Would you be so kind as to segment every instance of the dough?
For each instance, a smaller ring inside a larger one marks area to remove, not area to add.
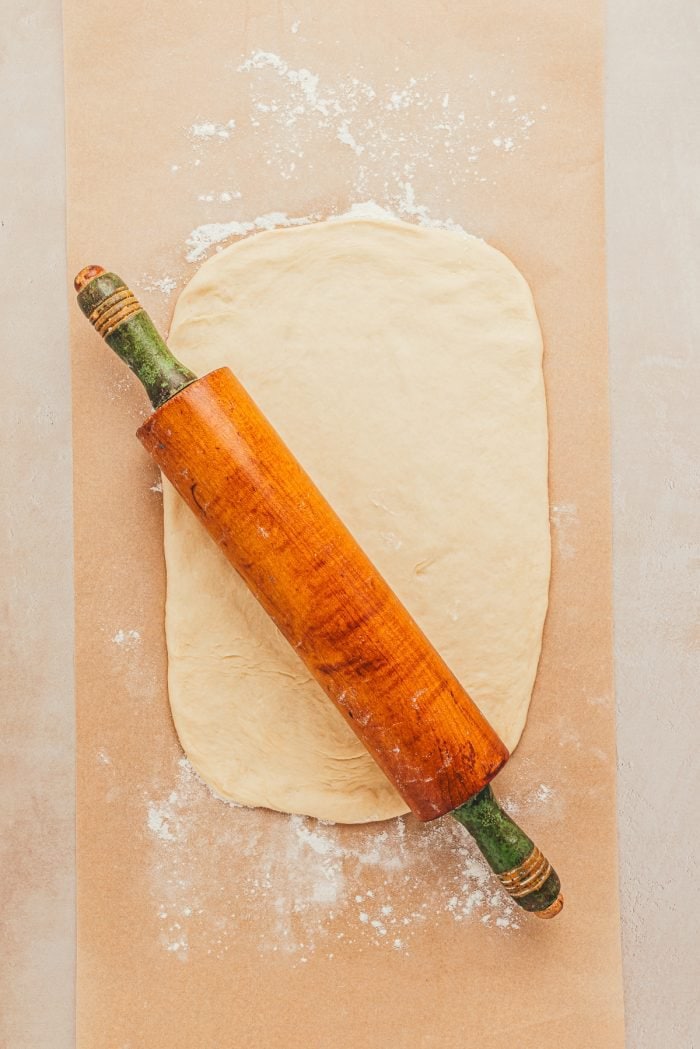
[[[540,330],[527,283],[506,256],[476,238],[399,222],[349,219],[254,235],[220,252],[204,264],[178,299],[169,343],[174,353],[200,375],[227,363],[237,375],[509,746],[515,747],[524,725],[539,656],[547,600],[550,560],[547,476],[547,434]],[[170,700],[177,733],[191,763],[217,794],[237,802],[348,823],[386,819],[407,811],[403,802],[182,501],[166,483],[164,493],[167,582],[166,626]]]

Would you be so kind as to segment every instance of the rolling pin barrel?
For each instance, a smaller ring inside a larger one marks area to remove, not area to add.
[[[508,753],[494,731],[249,396],[226,367],[193,382],[154,412],[138,432],[141,442],[226,555],[273,621],[420,820],[433,819],[453,810],[484,787],[507,760]]]
[[[221,549],[418,818],[427,821],[451,812],[469,829],[506,888],[521,906],[543,914],[556,913],[559,880],[531,841],[502,811],[487,785],[508,759],[508,752],[493,729],[231,371],[224,367],[198,379],[174,358],[134,296],[117,276],[90,266],[76,277],[79,304],[98,331],[141,379],[156,410],[138,432],[139,439]]]

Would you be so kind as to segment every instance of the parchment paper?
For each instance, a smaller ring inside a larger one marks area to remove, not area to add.
[[[253,227],[341,212],[368,198],[414,221],[450,220],[498,245],[517,263],[532,285],[545,337],[551,440],[553,580],[541,667],[526,734],[497,788],[560,870],[566,895],[565,912],[552,924],[520,917],[486,876],[470,841],[448,822],[420,827],[412,818],[368,828],[337,828],[217,802],[183,762],[168,713],[163,619],[164,581],[159,478],[133,434],[148,410],[141,390],[73,308],[78,746],[78,1037],[79,1049],[196,1049],[478,1046],[482,1049],[596,1049],[623,1046],[615,832],[615,756],[611,653],[609,468],[602,191],[601,14],[598,0],[563,6],[544,0],[498,0],[488,3],[283,3],[170,5],[126,0],[118,9],[86,8],[68,0],[65,17],[69,196],[69,272],[96,261],[130,280],[157,323],[166,329],[175,294],[208,251]]]

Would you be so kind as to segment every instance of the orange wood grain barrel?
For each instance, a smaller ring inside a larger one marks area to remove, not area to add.
[[[434,648],[229,369],[223,367],[192,383],[158,408],[138,432],[139,439],[202,523],[418,818],[428,821],[456,808],[489,782],[509,757],[506,748]]]

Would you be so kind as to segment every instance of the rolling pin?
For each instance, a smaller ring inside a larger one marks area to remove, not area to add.
[[[80,308],[98,332],[139,378],[155,410],[136,434],[163,473],[191,509],[419,820],[431,820],[450,813],[469,831],[504,888],[520,907],[544,919],[558,914],[563,904],[559,878],[543,854],[500,806],[489,784],[510,756],[504,744],[248,394],[227,367],[198,378],[175,359],[138,301],[118,275],[90,265],[74,279]]]

